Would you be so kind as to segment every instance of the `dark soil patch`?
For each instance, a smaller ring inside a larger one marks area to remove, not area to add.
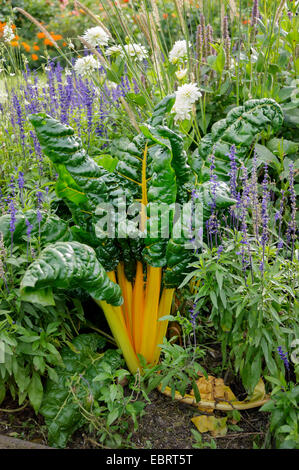
[[[196,442],[192,436],[191,429],[196,429],[190,419],[200,414],[197,408],[174,401],[155,390],[150,395],[151,403],[147,405],[144,416],[139,421],[139,427],[130,440],[133,448],[167,449],[192,449],[192,444]],[[242,418],[237,425],[242,429],[236,430],[231,424],[225,437],[214,439],[218,449],[253,449],[253,440],[262,445],[268,425],[267,414],[254,409],[242,412]],[[29,405],[22,410],[12,413],[0,410],[0,434],[26,440],[35,443],[47,445],[47,432],[42,415],[37,416]],[[89,435],[85,430],[76,431],[67,448],[86,449],[99,448],[94,437]],[[15,401],[7,399],[1,404],[1,409],[14,409],[19,408]],[[210,442],[211,436],[202,433],[203,441]],[[218,411],[218,416],[226,416]]]
[[[138,432],[133,435],[133,441],[137,447],[142,448],[149,447],[155,449],[192,449],[192,444],[196,442],[192,436],[191,429],[196,429],[190,418],[203,414],[194,407],[186,405],[170,399],[156,391],[151,394],[151,403],[147,406],[145,415],[140,419]],[[243,411],[241,420],[238,424],[240,430],[236,431],[232,424],[225,437],[215,439],[217,448],[230,449],[253,449],[253,440],[258,439],[263,442],[268,425],[267,414],[254,409],[253,410]],[[203,441],[210,442],[211,437],[207,434],[202,434]],[[227,416],[223,413],[217,412],[217,416]]]

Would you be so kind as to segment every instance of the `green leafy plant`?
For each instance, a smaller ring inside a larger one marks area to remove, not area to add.
[[[63,344],[68,344],[76,332],[75,322],[85,319],[81,314],[79,305],[73,309],[66,305],[66,299],[56,298],[56,306],[46,308],[25,302],[21,303],[17,294],[11,292],[6,301],[2,301],[0,305],[0,338],[1,350],[4,355],[4,361],[0,363],[0,403],[5,399],[8,389],[13,398],[18,400],[19,405],[26,404],[27,397],[35,412],[39,411],[43,397],[44,389],[42,377],[51,377],[54,381],[57,377],[55,367],[62,364],[62,359],[59,351]]]
[[[138,368],[138,354],[144,356],[149,364],[157,362],[159,355],[159,348],[167,327],[167,321],[161,322],[156,321],[169,313],[174,289],[182,279],[182,275],[194,251],[182,247],[190,239],[189,235],[164,238],[161,227],[161,214],[149,214],[154,203],[168,205],[170,220],[174,216],[172,205],[177,201],[190,200],[194,177],[188,165],[182,137],[162,124],[164,117],[173,105],[174,97],[168,96],[156,108],[151,119],[141,126],[142,133],[131,142],[114,142],[119,150],[111,154],[119,159],[113,173],[98,165],[86,153],[72,129],[59,123],[45,114],[38,114],[31,117],[43,150],[56,166],[59,176],[56,188],[59,195],[64,197],[72,212],[76,225],[70,229],[77,242],[61,242],[47,246],[38,259],[29,268],[22,282],[21,291],[24,298],[52,303],[50,291],[54,287],[68,287],[85,286],[102,308],[114,335],[123,351],[130,370],[135,373]],[[101,204],[108,202],[116,207],[124,195],[128,204],[140,199],[143,204],[140,214],[141,228],[139,232],[130,220],[124,221],[128,230],[135,231],[135,240],[118,233],[116,239],[109,238],[99,227],[102,213]],[[203,221],[208,219],[212,197],[210,182],[197,186],[203,206]],[[234,200],[230,198],[228,189],[223,182],[216,190],[216,204],[220,211],[233,204]],[[178,222],[186,228],[192,223],[191,200],[187,211],[181,215]],[[144,229],[158,222],[158,232],[152,237],[145,234]],[[143,286],[144,269],[146,273],[146,290]],[[115,269],[120,288],[112,282],[116,280]],[[124,306],[118,307],[122,302],[121,291],[124,299]],[[146,333],[153,328],[152,335]],[[101,291],[95,291],[96,285]]]
[[[72,343],[61,350],[63,365],[55,369],[56,380],[48,379],[40,413],[44,416],[48,430],[48,436],[49,444],[54,447],[65,447],[68,441],[77,429],[87,425],[100,446],[107,445],[111,447],[122,445],[124,434],[129,432],[127,418],[131,418],[136,430],[137,418],[143,410],[145,403],[137,400],[133,395],[125,396],[123,386],[119,383],[129,374],[127,370],[120,369],[123,360],[118,351],[110,349],[100,352],[104,347],[106,343],[105,339],[96,334],[81,334],[74,339]]]
[[[261,411],[266,411],[271,413],[270,418],[270,432],[274,439],[276,448],[287,449],[299,449],[299,443],[298,411],[299,405],[299,386],[294,384],[293,382],[286,382],[283,374],[280,374],[279,378],[275,377],[267,377],[267,380],[274,385],[271,395],[271,399],[269,402],[262,406]]]
[[[202,434],[198,431],[194,429],[191,430],[193,438],[195,442],[192,443],[192,447],[196,449],[202,449],[207,448],[212,449],[216,449],[217,447],[216,441],[212,438],[208,441],[209,440],[203,440]]]
[[[184,347],[178,345],[164,339],[163,344],[161,348],[163,355],[161,362],[153,368],[147,368],[145,363],[143,364],[144,370],[143,380],[147,383],[147,390],[150,391],[160,385],[162,393],[168,386],[171,390],[172,399],[174,399],[176,390],[183,396],[192,389],[197,401],[200,401],[200,396],[196,382],[199,376],[203,374],[207,378],[206,372],[198,362],[204,355],[200,348],[192,346]]]
[[[225,119],[219,121],[212,126],[211,132],[203,137],[198,148],[192,156],[191,165],[199,174],[208,175],[209,162],[212,154],[214,155],[215,165],[215,170],[221,179],[228,179],[229,153],[232,144],[236,145],[236,156],[239,161],[243,160],[247,163],[249,159],[249,152],[253,142],[257,139],[257,135],[263,131],[267,131],[270,125],[273,132],[277,132],[280,128],[283,122],[283,115],[280,106],[273,100],[265,98],[261,100],[252,100],[245,102],[243,106],[235,107],[230,111]]]
[[[283,344],[286,340],[291,342],[298,327],[296,321],[296,300],[292,286],[295,280],[296,261],[288,263],[278,255],[275,262],[271,262],[262,281],[259,267],[261,253],[257,251],[252,251],[252,269],[253,279],[249,271],[244,279],[244,271],[241,256],[236,254],[240,248],[240,237],[236,237],[232,236],[222,240],[221,256],[216,248],[211,250],[207,248],[199,255],[199,261],[193,264],[193,271],[187,277],[185,282],[192,278],[199,284],[194,297],[195,309],[199,316],[204,319],[205,312],[213,323],[222,347],[223,364],[232,359],[236,373],[240,372],[245,387],[252,391],[263,371],[274,376],[278,374],[282,367],[278,354],[273,354],[274,344]]]

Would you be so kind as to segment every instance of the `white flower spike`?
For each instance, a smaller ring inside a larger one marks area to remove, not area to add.
[[[15,35],[11,26],[12,25],[7,24],[4,26],[3,33],[3,37],[4,41],[8,43],[12,41],[14,39]]]

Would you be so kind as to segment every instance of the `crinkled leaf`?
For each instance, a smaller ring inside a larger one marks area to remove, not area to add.
[[[75,222],[80,226],[82,230],[91,231],[89,226],[96,222],[95,214],[98,204],[103,203],[112,203],[116,205],[119,198],[123,196],[128,197],[128,191],[122,186],[120,178],[114,173],[109,172],[99,165],[91,158],[87,154],[82,145],[81,139],[74,135],[74,131],[71,127],[62,124],[44,113],[40,113],[29,116],[29,118],[35,129],[43,151],[52,161],[56,166],[59,176],[56,188],[58,195],[66,200],[73,214]],[[114,258],[116,247],[114,242],[110,240],[109,242],[102,240],[103,254],[101,261],[105,266],[106,270],[114,269],[117,264],[117,259]]]
[[[31,233],[31,237],[37,235],[40,229],[41,243],[42,245],[55,242],[59,240],[64,241],[72,240],[72,235],[69,229],[67,222],[55,215],[49,215],[45,212],[41,212],[42,218],[39,226],[36,213],[33,209],[25,212],[16,213],[15,229],[13,236],[13,240],[14,244],[23,243],[27,238],[27,230],[26,219],[32,226]],[[0,217],[0,231],[3,235],[4,244],[9,245],[11,241],[10,223],[11,217],[8,213]]]
[[[267,98],[257,100],[250,100],[244,103],[244,105],[232,109],[228,114],[226,118],[215,123],[212,127],[211,133],[202,138],[198,150],[190,161],[192,167],[196,173],[205,171],[200,166],[198,160],[204,160],[206,168],[213,152],[215,159],[216,173],[224,180],[228,179],[229,152],[232,144],[236,145],[236,158],[240,160],[244,160],[252,144],[256,139],[258,134],[271,127],[275,133],[281,126],[283,122],[283,114],[279,105],[274,100]]]
[[[79,287],[87,291],[93,297],[98,300],[104,300],[113,305],[120,305],[122,301],[121,291],[118,285],[110,281],[103,267],[99,262],[94,251],[91,247],[75,242],[59,242],[50,245],[42,251],[40,255],[28,268],[21,282],[21,295],[23,300],[38,302],[47,305],[45,298],[46,293],[55,288],[71,289]]]

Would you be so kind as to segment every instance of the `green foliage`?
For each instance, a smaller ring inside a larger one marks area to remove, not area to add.
[[[207,167],[212,154],[215,156],[216,173],[223,179],[228,179],[228,174],[227,170],[229,163],[229,152],[232,144],[236,145],[236,158],[241,161],[247,158],[252,143],[257,139],[257,135],[263,131],[268,131],[269,127],[275,132],[279,130],[283,121],[283,115],[280,106],[274,100],[266,99],[259,100],[252,100],[245,102],[243,106],[233,108],[228,114],[226,118],[217,122],[212,126],[211,133],[206,135],[202,138],[199,146],[192,158],[190,162],[193,169],[199,174],[208,174],[208,171],[202,167],[201,158]]]
[[[190,234],[190,228],[200,221],[202,226],[197,228],[202,231],[202,236],[206,239],[206,223],[210,216],[212,203],[214,203],[219,213],[224,212],[229,207],[233,205],[235,201],[230,195],[230,191],[228,187],[224,182],[220,183],[214,188],[212,182],[206,182],[195,186],[196,196],[195,201],[190,202],[187,211],[185,206],[178,218],[174,226],[174,233],[176,230],[176,226],[180,226],[184,227],[184,234]],[[168,287],[173,287],[180,284],[189,270],[189,265],[194,258],[194,254],[195,246],[190,248],[190,235],[184,236],[181,235],[177,237],[173,236],[168,243],[166,253],[167,265],[167,269],[165,273],[165,285]]]
[[[123,387],[118,383],[129,374],[126,370],[120,369],[123,363],[121,356],[116,350],[107,349],[103,352],[97,352],[104,348],[106,341],[100,336],[96,334],[83,334],[76,337],[70,345],[62,348],[61,355],[64,366],[55,369],[57,380],[47,380],[46,389],[40,412],[44,416],[48,430],[48,438],[50,446],[62,448],[66,446],[68,441],[75,431],[84,426],[89,425],[90,432],[95,432],[100,444],[113,447],[122,445],[123,434],[128,430],[127,426],[117,425],[120,418],[132,418],[136,428],[137,424],[136,418],[142,411],[144,403],[132,400],[132,397],[125,397]]]
[[[163,357],[161,363],[150,369],[144,363],[144,374],[142,379],[146,384],[146,388],[147,392],[152,390],[160,385],[163,392],[167,386],[171,389],[172,398],[174,398],[176,390],[183,396],[193,389],[196,400],[200,402],[200,395],[197,386],[195,382],[198,378],[198,374],[203,374],[207,379],[207,374],[198,361],[203,357],[203,353],[199,347],[190,346],[183,347],[168,341],[164,338],[163,344],[161,346]]]
[[[210,441],[206,440],[203,440],[202,434],[198,431],[194,429],[191,430],[192,436],[195,442],[192,443],[192,447],[196,449],[202,449],[207,448],[212,449],[216,449],[217,447],[216,441],[212,438],[211,437]]]
[[[55,305],[52,292],[52,288],[61,288],[65,289],[82,288],[97,300],[105,300],[113,305],[120,305],[122,301],[121,291],[118,285],[110,281],[104,269],[97,259],[95,252],[91,247],[75,242],[58,242],[55,244],[51,244],[43,250],[38,259],[33,262],[27,270],[23,278],[20,286],[22,299],[28,301],[45,305]]]
[[[43,388],[41,377],[47,375],[50,377],[57,377],[53,368],[62,362],[59,351],[60,341],[66,337],[66,333],[63,329],[61,321],[48,321],[46,329],[37,328],[30,320],[30,314],[40,314],[36,308],[27,306],[28,304],[24,304],[24,312],[28,317],[25,327],[18,322],[13,321],[8,311],[0,310],[1,316],[5,318],[0,323],[0,336],[1,346],[4,352],[4,362],[0,364],[1,388],[0,398],[2,402],[6,394],[8,388],[13,398],[18,398],[19,404],[23,404],[27,396],[36,413],[40,407],[43,396]]]
[[[251,393],[263,372],[277,377],[283,366],[279,357],[274,353],[275,345],[290,344],[295,337],[299,327],[296,312],[297,301],[295,295],[297,262],[288,262],[278,254],[275,260],[271,258],[263,277],[260,271],[260,251],[252,251],[252,272],[244,273],[241,256],[236,254],[240,248],[238,237],[229,232],[230,236],[222,244],[223,250],[220,255],[215,248],[211,250],[207,248],[198,256],[198,262],[193,264],[193,270],[186,279],[184,283],[193,277],[198,282],[199,286],[195,295],[196,310],[203,318],[207,314],[214,327],[221,344],[224,364],[230,359],[233,363],[235,371],[240,372],[243,384]]]
[[[152,238],[141,234],[126,220],[127,228],[135,231],[143,245],[142,256],[145,262],[151,265],[162,267],[167,264],[169,268],[165,276],[165,283],[169,288],[178,285],[181,281],[187,265],[192,258],[192,250],[181,247],[188,241],[188,236],[177,238],[166,239],[161,231],[162,215],[151,211],[153,203],[167,204],[170,208],[169,217],[173,216],[172,203],[185,201],[190,195],[190,185],[193,178],[191,170],[187,163],[187,155],[184,149],[182,136],[161,124],[173,103],[173,96],[170,95],[162,100],[156,107],[152,116],[147,123],[141,126],[142,133],[130,142],[126,139],[115,140],[111,147],[111,153],[118,161],[114,171],[107,171],[87,155],[80,140],[75,136],[72,129],[43,114],[32,115],[31,119],[44,151],[57,167],[60,176],[56,186],[57,194],[65,198],[72,206],[74,219],[78,221],[78,212],[90,214],[79,231],[71,231],[75,235],[84,237],[82,241],[91,241],[90,236],[82,234],[82,229],[91,234],[94,229],[93,225],[96,221],[96,216],[103,214],[102,208],[96,209],[100,203],[112,203],[116,208],[123,196],[128,204],[141,197],[141,185],[146,184],[149,220],[146,227],[158,226],[158,233]],[[123,254],[119,253],[119,245],[113,240],[100,233],[96,226],[96,235],[102,239],[102,243],[98,246],[97,254],[106,270],[113,270],[120,259],[125,257],[129,242],[121,244],[125,248]],[[209,215],[212,198],[209,182],[198,187],[199,197],[203,205],[203,218],[205,223]],[[218,209],[225,209],[234,203],[225,184],[223,183],[216,188],[216,205]],[[179,221],[186,229],[190,221],[183,212]],[[146,162],[146,183],[142,183],[142,161]]]
[[[42,213],[42,221],[39,223],[37,219],[35,210],[29,210],[25,212],[16,214],[15,230],[13,236],[13,243],[22,245],[26,240],[26,232],[27,228],[26,224],[26,220],[32,225],[31,236],[39,237],[41,246],[44,246],[49,243],[53,243],[59,240],[61,241],[72,240],[72,235],[67,222],[53,214]],[[3,240],[6,245],[10,244],[11,240],[10,223],[11,217],[8,213],[0,217],[0,232],[2,232]]]
[[[270,420],[270,431],[275,441],[275,448],[284,449],[299,449],[299,425],[298,420],[299,398],[299,386],[294,384],[292,382],[286,383],[283,375],[278,378],[270,377],[266,378],[275,385],[271,395],[271,400],[262,407],[260,411],[266,411],[271,413]]]

